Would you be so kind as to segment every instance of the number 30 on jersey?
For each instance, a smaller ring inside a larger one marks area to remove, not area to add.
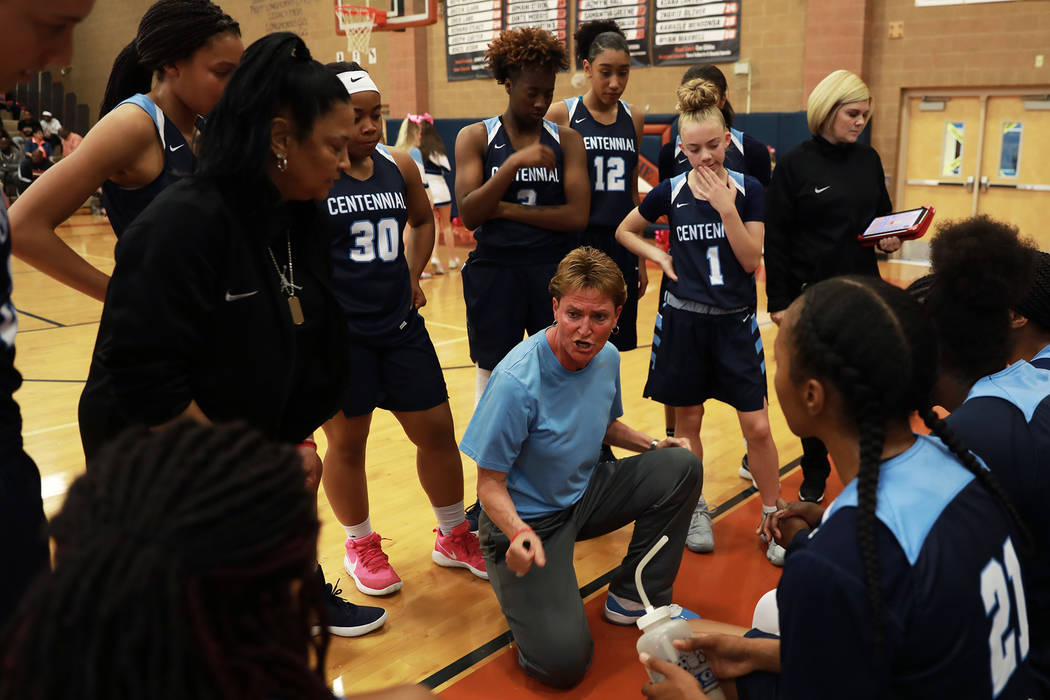
[[[384,262],[391,262],[397,259],[399,254],[399,229],[397,220],[393,218],[384,218],[375,223],[369,220],[362,220],[354,222],[351,226],[350,232],[353,239],[353,244],[349,252],[349,257],[353,262],[362,263],[372,262],[377,258]]]

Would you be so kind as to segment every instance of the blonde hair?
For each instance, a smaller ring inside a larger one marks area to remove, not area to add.
[[[839,107],[847,103],[869,101],[869,109],[874,108],[869,88],[860,77],[848,70],[840,69],[829,74],[810,93],[807,105],[807,118],[809,129],[813,135],[820,135],[831,121]]]
[[[564,295],[573,291],[588,289],[596,290],[610,297],[617,308],[623,306],[627,298],[627,290],[625,280],[618,266],[607,254],[593,247],[583,246],[572,251],[562,259],[548,287],[549,293],[556,299],[560,300]]]
[[[718,104],[722,97],[722,91],[712,82],[703,78],[696,78],[683,83],[679,86],[676,93],[678,101],[675,109],[680,112],[679,123],[679,130],[684,125],[697,124],[709,121],[718,122],[725,130],[726,124],[724,116],[719,108]]]
[[[402,122],[399,131],[397,140],[393,147],[407,152],[416,145],[415,140],[419,134],[419,126],[406,117]]]

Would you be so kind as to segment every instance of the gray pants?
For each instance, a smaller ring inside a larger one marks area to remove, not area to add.
[[[521,578],[508,568],[504,557],[510,541],[483,512],[479,522],[481,546],[489,578],[518,647],[519,662],[529,675],[550,686],[569,689],[582,679],[592,659],[593,645],[573,565],[574,542],[605,535],[634,521],[634,532],[625,556],[609,587],[612,594],[638,602],[639,598],[633,579],[636,565],[664,533],[670,541],[645,568],[642,582],[653,605],[670,604],[673,584],[679,568],[690,517],[701,492],[702,466],[692,453],[682,448],[667,448],[596,465],[585,493],[576,504],[554,515],[527,521],[543,542],[547,565],[542,568],[534,566]]]

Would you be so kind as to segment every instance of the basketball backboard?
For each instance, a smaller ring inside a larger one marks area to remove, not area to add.
[[[334,7],[349,1],[372,5],[375,9],[386,11],[386,23],[374,25],[373,31],[395,31],[432,24],[437,21],[437,0],[334,0]],[[345,28],[337,17],[336,22],[336,33],[341,36],[346,35]]]

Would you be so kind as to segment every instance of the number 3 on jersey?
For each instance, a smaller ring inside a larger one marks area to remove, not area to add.
[[[350,250],[350,258],[353,262],[366,263],[374,261],[377,257],[384,262],[391,262],[397,259],[399,254],[398,241],[399,235],[397,219],[391,218],[383,218],[376,224],[369,220],[356,221],[351,226],[350,232],[353,239],[353,245]]]
[[[1020,565],[1011,538],[1006,538],[1003,547],[1003,562],[991,559],[981,573],[980,585],[982,598],[987,615],[991,617],[991,628],[989,636],[993,697],[997,697],[1005,687],[1020,661],[1026,659],[1029,649],[1028,621],[1024,589],[1021,580]],[[1017,614],[1016,627],[1011,619],[1011,602],[1008,580],[1013,592]]]

